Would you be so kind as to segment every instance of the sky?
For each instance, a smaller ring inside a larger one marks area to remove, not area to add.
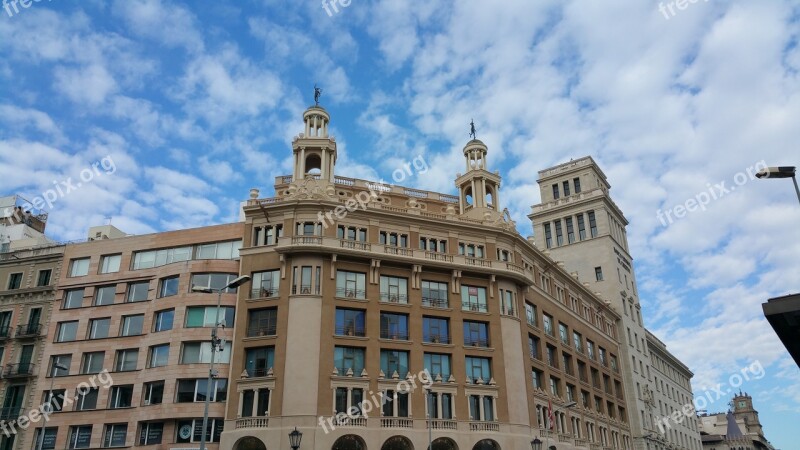
[[[753,396],[768,438],[782,450],[800,449],[800,372],[762,315],[761,304],[771,297],[800,291],[800,207],[790,180],[753,180],[752,173],[762,166],[800,165],[800,2],[698,0],[681,9],[672,3],[642,0],[352,1],[343,6],[311,1],[48,0],[0,11],[0,193],[47,198],[48,234],[59,241],[85,239],[88,227],[109,222],[127,233],[141,234],[236,221],[250,188],[260,188],[262,197],[272,196],[275,176],[291,173],[291,139],[303,130],[302,113],[313,101],[313,86],[319,84],[339,151],[337,175],[391,181],[393,172],[414,158],[424,158],[429,169],[408,174],[401,184],[453,194],[471,119],[489,150],[487,163],[503,177],[500,198],[524,237],[533,233],[527,215],[540,200],[537,171],[576,158],[591,155],[607,175],[613,199],[625,213],[645,322],[694,373],[693,386],[698,396],[756,366],[740,387]],[[706,406],[710,412],[727,410],[728,396]]]

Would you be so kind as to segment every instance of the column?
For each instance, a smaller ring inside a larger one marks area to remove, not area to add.
[[[257,417],[258,415],[258,402],[259,398],[260,388],[253,390],[253,402],[251,410],[251,417]]]
[[[442,418],[443,417],[442,410],[442,396],[439,392],[439,394],[437,394],[437,404],[438,418]]]
[[[306,171],[305,168],[305,147],[301,147],[300,157],[300,161],[298,162],[299,170],[298,176],[295,180],[299,179],[303,179]]]
[[[479,417],[475,420],[484,420],[485,416],[484,409],[483,395],[479,396]]]
[[[321,161],[320,166],[321,176],[321,180],[329,180],[329,175],[327,167],[327,151],[323,148],[321,152]]]
[[[349,416],[349,412],[352,405],[352,387],[347,387],[347,412]]]
[[[492,398],[492,402],[493,416],[495,421],[499,420],[498,419],[497,410],[497,402],[495,397],[490,397]]]
[[[477,207],[478,205],[476,191],[475,179],[473,178],[471,181],[472,194],[473,200],[473,207]]]
[[[239,403],[240,407],[241,409],[242,408],[244,403],[243,404],[244,391],[239,391]],[[240,409],[239,414],[239,418],[243,416],[243,411],[244,410]]]
[[[271,409],[272,400],[274,396],[271,391],[272,391],[272,389],[268,389],[268,395],[267,414],[268,416],[271,415],[272,407]]]
[[[318,137],[319,133],[318,124],[318,117],[319,116],[315,115],[313,117],[313,127],[314,131],[313,135],[314,137]]]

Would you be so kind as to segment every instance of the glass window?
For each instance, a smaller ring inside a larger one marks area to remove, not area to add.
[[[119,271],[120,264],[121,260],[121,254],[114,255],[106,255],[101,258],[100,267],[100,274],[111,273],[115,273]]]
[[[65,376],[69,375],[69,371],[71,364],[72,354],[66,354],[64,355],[52,355],[50,358],[50,367],[48,373],[52,376]],[[66,370],[56,368],[56,363],[60,366],[66,367]]]
[[[174,276],[163,278],[160,281],[159,298],[162,298],[177,295],[179,286],[179,276]]]
[[[274,365],[274,347],[268,346],[259,347],[247,348],[245,351],[245,369],[250,377],[264,377]]]
[[[80,426],[69,426],[69,432],[68,449],[78,449],[89,448],[91,439],[92,429],[92,425],[82,425]]]
[[[76,392],[76,397],[77,403],[75,408],[77,411],[88,410],[92,410],[97,408],[97,404],[98,394],[99,388],[87,388],[83,389],[79,388]]]
[[[547,314],[543,314],[543,324],[545,333],[552,336],[554,335],[553,324],[553,317]]]
[[[8,288],[8,290],[18,289],[20,288],[23,276],[23,273],[13,273],[9,275]]]
[[[190,291],[194,288],[201,288],[210,289],[216,292],[226,286],[236,278],[237,274],[219,273],[205,273],[203,274],[193,274],[191,280],[190,287]],[[237,288],[227,288],[221,292],[228,293],[235,293]]]
[[[160,381],[156,381],[152,382],[144,383],[143,390],[143,396],[144,394],[143,403],[144,405],[161,404],[163,400],[164,384],[164,380]]]
[[[464,285],[461,286],[462,306],[462,310],[481,312],[487,312],[488,310],[486,300],[486,288]]]
[[[135,253],[133,259],[133,270],[159,267],[171,263],[190,260],[192,255],[192,246],[180,247],[166,249],[138,252]]]
[[[100,286],[95,289],[95,298],[94,305],[97,306],[108,305],[113,304],[115,300],[116,290],[116,285],[110,285],[108,286]]]
[[[539,326],[537,325],[536,314],[536,307],[530,303],[526,303],[525,305],[526,311],[526,319],[528,324],[534,326]]]
[[[211,342],[189,342],[183,344],[183,347],[181,357],[181,364],[210,363],[211,357]],[[231,348],[231,343],[226,341],[225,345],[221,351],[218,350],[218,354],[215,358],[215,363],[228,364],[230,360]]]
[[[447,381],[451,374],[451,358],[449,354],[425,353],[424,356],[424,367],[431,375],[435,380],[438,376],[442,377],[443,381]]]
[[[136,370],[138,359],[138,349],[125,349],[116,351],[115,371],[129,371]]]
[[[132,407],[133,385],[118,385],[113,387],[112,385],[109,396],[109,408],[112,409]]]
[[[197,259],[233,259],[239,257],[239,250],[242,243],[241,239],[236,241],[231,241],[197,245]]]
[[[568,330],[567,326],[561,323],[559,323],[559,332],[560,338],[563,344],[568,345],[569,345]]]
[[[69,309],[78,308],[82,307],[82,304],[84,296],[84,287],[79,289],[74,289],[66,291],[65,298],[63,304],[63,309]]]
[[[472,383],[477,383],[480,378],[484,383],[488,383],[492,377],[491,372],[491,359],[489,358],[467,356],[465,359],[465,365],[467,377],[471,380]]]
[[[133,336],[142,334],[143,326],[144,315],[142,314],[123,316],[121,325],[120,336]]]
[[[109,335],[110,322],[110,318],[101,318],[97,319],[91,319],[89,323],[89,332],[88,339],[96,339],[107,338]]]
[[[202,428],[203,420],[201,417],[200,419],[180,420],[177,423],[178,434],[176,440],[177,443],[200,442],[203,432]],[[224,422],[223,418],[208,418],[208,426],[206,430],[206,442],[219,442],[221,434],[223,430]],[[186,434],[183,433],[186,429]]]
[[[603,281],[603,277],[602,268],[600,267],[595,267],[596,282],[597,281]]]
[[[580,352],[583,352],[582,337],[580,333],[573,331],[573,341],[575,349]]]
[[[573,181],[574,187],[574,191],[576,194],[581,192],[581,189],[580,178],[574,178]]]
[[[38,272],[37,282],[36,286],[39,287],[44,286],[48,286],[50,283],[52,273],[52,269],[45,269]]]
[[[579,213],[577,217],[577,221],[579,234],[579,239],[581,240],[585,240],[586,238],[586,234],[584,218],[583,213]]]
[[[350,368],[355,375],[360,375],[364,368],[365,353],[365,349],[361,348],[336,346],[334,350],[334,365],[338,370],[340,375],[345,375]]]
[[[485,347],[489,347],[488,324],[483,322],[465,321],[463,322],[464,344],[466,346]]]
[[[550,223],[545,223],[544,226],[544,230],[546,241],[546,248],[552,248],[552,234],[551,227]]]
[[[55,450],[55,446],[58,428],[59,427],[45,427],[43,437],[42,436],[42,428],[37,428],[35,432],[35,441],[34,445],[37,450]]]
[[[559,188],[558,184],[553,184],[552,187],[553,198],[555,199],[559,199]]]
[[[534,389],[541,389],[543,388],[542,383],[542,373],[541,371],[536,369],[532,369],[532,384]]]
[[[253,291],[251,297],[252,298],[264,298],[277,296],[279,292],[280,278],[280,270],[270,270],[272,271],[254,272],[252,276],[253,281],[252,286]]]
[[[560,219],[556,219],[554,222],[555,226],[556,240],[556,245],[559,246],[563,245],[563,237],[561,221]]]
[[[173,326],[174,313],[174,309],[169,309],[155,312],[154,320],[154,324],[153,331],[156,332],[171,330]]]
[[[163,436],[163,432],[164,422],[146,422],[141,425],[139,438],[138,442],[140,446],[161,444]]]
[[[405,304],[408,303],[407,286],[408,281],[406,278],[402,278],[390,276],[382,276],[380,278],[380,288],[381,302],[401,303]]]
[[[104,356],[105,352],[100,351],[98,352],[88,352],[83,354],[83,360],[81,366],[81,374],[89,374],[98,373],[102,371],[104,363]]]
[[[566,226],[567,230],[567,239],[568,243],[572,243],[575,242],[575,236],[573,222],[572,218],[566,218],[565,221]]]
[[[136,302],[143,301],[147,300],[148,296],[149,285],[149,281],[145,281],[143,282],[129,283],[128,288],[127,302]]]
[[[168,365],[169,353],[170,344],[161,344],[163,345],[150,346],[150,355],[148,365],[150,368],[161,367]]]
[[[335,332],[338,335],[365,337],[365,318],[366,314],[364,310],[359,310],[340,308],[336,308],[336,327]]]
[[[338,297],[366,299],[365,282],[365,273],[350,272],[341,270],[337,270],[337,289],[336,294]]]
[[[387,377],[393,377],[396,371],[401,379],[405,379],[408,374],[408,351],[388,350],[381,350],[381,370],[385,373]]]
[[[69,276],[71,277],[84,276],[88,274],[88,270],[89,266],[90,258],[80,258],[78,259],[73,259],[70,264],[70,272]]]
[[[277,334],[277,308],[264,308],[262,309],[256,309],[248,310],[248,321],[247,336],[249,337],[260,336],[273,336]]]
[[[448,283],[429,281],[423,280],[421,284],[422,290],[422,302],[423,306],[427,306],[441,308],[445,308],[449,307],[448,294]]]
[[[102,447],[106,448],[115,447],[124,447],[127,433],[127,423],[115,424],[106,425],[106,428]]]
[[[234,314],[235,307],[220,307],[219,311],[214,307],[187,307],[186,328],[199,327],[213,327],[215,323],[219,320],[220,324],[227,326],[233,326]]]
[[[449,329],[449,322],[447,318],[429,317],[423,317],[423,342],[450,344]]]
[[[204,402],[208,389],[208,380],[204,378],[202,379],[192,379],[178,380],[176,396],[176,402],[180,403],[193,402]],[[211,396],[210,402],[223,402],[227,400],[227,379],[222,378],[213,380]]]
[[[408,329],[408,315],[398,314],[381,313],[380,319],[381,323],[381,339],[408,340],[409,336]]]
[[[529,334],[528,340],[529,348],[529,354],[531,358],[540,359],[539,349],[540,341],[538,337]]]
[[[597,227],[595,218],[595,214],[593,211],[589,211],[588,214],[590,231],[591,235],[592,238],[597,237]]]
[[[57,326],[57,331],[56,342],[62,342],[75,341],[77,336],[78,321],[68,321],[66,322],[59,322]]]
[[[570,195],[570,192],[569,181],[565,181],[562,183],[563,191],[565,197]]]

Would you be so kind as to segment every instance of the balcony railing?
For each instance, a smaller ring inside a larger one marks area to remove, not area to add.
[[[268,324],[270,325],[262,326],[248,327],[247,332],[247,337],[266,336],[275,336],[277,333],[277,324]]]
[[[235,424],[235,429],[246,428],[264,428],[268,427],[269,422],[269,418],[265,417],[246,417],[236,419]]]
[[[424,342],[428,343],[449,344],[451,343],[449,334],[430,334],[424,337]]]
[[[17,406],[18,407],[6,407],[0,408],[0,420],[6,420],[6,421],[18,418],[22,412],[22,408]]]
[[[588,440],[576,438],[574,441],[574,445],[577,447],[584,447],[588,448],[589,447],[589,443]]]
[[[477,303],[463,303],[462,306],[462,310],[466,311],[479,312],[488,312],[488,308],[487,304]]]
[[[408,418],[389,418],[383,417],[380,422],[382,428],[413,428],[413,420]]]
[[[3,375],[5,378],[28,377],[34,375],[35,364],[31,363],[15,363],[11,364],[7,364]]]
[[[437,308],[449,308],[449,303],[446,298],[436,298],[422,297],[422,305],[425,306]]]
[[[371,244],[369,243],[357,241],[352,240],[340,239],[340,247],[343,248],[361,250],[367,251],[371,251]]]
[[[299,286],[296,285],[292,286],[292,294],[295,294],[308,295],[312,294],[312,285],[308,284],[302,284]]]
[[[343,298],[349,298],[366,299],[366,291],[362,289],[346,288],[340,287],[336,289],[336,296]]]
[[[355,417],[347,416],[341,417],[337,414],[333,419],[334,425],[338,427],[367,427],[367,419],[364,417]]]
[[[469,427],[470,425],[470,431],[475,432],[499,432],[499,424],[495,422],[486,422],[478,421],[476,422],[470,422]]]
[[[408,303],[408,297],[406,294],[402,294],[386,293],[382,292],[380,295],[381,302],[393,303],[406,304]]]
[[[269,298],[278,296],[278,289],[270,288],[265,288],[264,287],[260,288],[252,289],[250,295],[250,299],[261,298]]]
[[[466,346],[477,347],[489,348],[489,343],[488,339],[482,339],[466,337],[464,339],[464,345]]]
[[[366,335],[364,327],[360,327],[351,325],[344,326],[336,326],[335,334],[341,336],[350,336],[365,337]]]
[[[402,330],[390,329],[382,328],[380,336],[382,339],[401,340],[408,340],[409,338],[408,330]]]
[[[28,323],[30,324],[20,325],[17,327],[16,336],[17,338],[34,337],[41,335],[42,324],[36,323]]]
[[[426,422],[426,428],[431,428],[435,430],[457,430],[457,420],[441,419],[434,419]]]
[[[255,368],[257,369],[247,370],[249,378],[250,377],[255,377],[253,378],[261,377],[265,377],[269,376],[269,373],[271,368]]]

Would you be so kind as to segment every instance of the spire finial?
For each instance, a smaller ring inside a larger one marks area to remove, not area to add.
[[[474,139],[476,139],[476,130],[475,126],[474,121],[475,120],[471,119],[470,126],[470,131],[469,135]]]
[[[318,85],[315,82],[314,89],[314,97],[315,105],[318,106],[319,106],[319,99],[321,95],[322,91],[322,89],[316,86]]]

